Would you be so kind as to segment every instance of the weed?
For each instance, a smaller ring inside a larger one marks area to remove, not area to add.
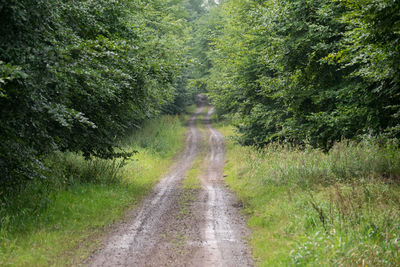
[[[344,140],[336,145],[328,152],[308,148],[304,149],[277,144],[272,144],[261,150],[237,145],[228,138],[227,147],[226,180],[244,204],[244,210],[248,216],[248,223],[254,231],[251,240],[255,257],[259,266],[282,266],[288,265],[313,266],[317,265],[330,266],[400,266],[400,204],[400,187],[398,183],[400,175],[400,151],[396,147],[376,142],[372,139],[358,143]],[[228,135],[233,133],[231,126],[221,126],[221,132]]]

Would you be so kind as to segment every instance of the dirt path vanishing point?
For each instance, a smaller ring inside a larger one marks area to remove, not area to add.
[[[207,130],[207,134],[202,133],[196,126],[196,121],[204,109],[201,105],[188,123],[188,131],[185,150],[172,168],[169,174],[158,183],[150,196],[145,199],[139,209],[131,212],[125,222],[117,225],[113,231],[105,241],[103,246],[89,259],[88,266],[219,266],[252,266],[253,262],[245,240],[248,233],[245,222],[239,212],[236,199],[223,182],[223,169],[225,161],[225,148],[223,136],[211,126],[210,118],[214,108],[210,108],[203,122]],[[202,151],[207,153],[202,165],[201,182],[201,188],[187,192],[181,184],[196,158]],[[207,140],[206,144],[202,143],[203,137]]]

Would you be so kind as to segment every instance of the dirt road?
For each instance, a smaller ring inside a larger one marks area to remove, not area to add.
[[[236,199],[223,182],[223,173],[225,148],[223,136],[213,128],[210,122],[211,108],[207,114],[202,114],[204,107],[200,106],[188,123],[188,131],[185,150],[172,168],[169,174],[163,178],[137,211],[132,211],[125,222],[118,225],[104,242],[103,247],[90,258],[89,266],[252,266],[253,264],[245,239],[248,233],[244,221],[239,212]],[[201,187],[189,191],[183,188],[182,182],[198,156],[202,155],[206,152],[201,165]],[[201,132],[196,125],[196,119],[202,115],[206,116],[202,121],[206,131]]]

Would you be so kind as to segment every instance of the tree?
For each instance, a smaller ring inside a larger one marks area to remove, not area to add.
[[[224,25],[214,39],[211,51],[207,54],[212,66],[208,81],[208,86],[213,102],[221,113],[229,113],[241,134],[241,143],[261,145],[275,141],[303,144],[308,143],[314,146],[327,149],[336,141],[342,138],[357,138],[365,134],[379,134],[388,131],[394,136],[398,136],[399,114],[398,71],[398,4],[394,1],[339,1],[319,0],[297,1],[244,1],[239,0],[226,2],[216,8],[219,15],[218,25]]]
[[[148,118],[158,114],[174,101],[179,89],[180,74],[186,63],[181,51],[186,37],[185,11],[180,0],[127,1],[85,0],[52,1],[38,0],[2,0],[0,4],[0,121],[0,170],[2,174],[0,186],[10,188],[23,183],[28,179],[43,178],[43,157],[56,150],[81,152],[88,158],[94,156],[105,158],[123,156],[115,151],[116,139]]]

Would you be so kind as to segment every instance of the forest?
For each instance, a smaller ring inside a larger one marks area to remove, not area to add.
[[[133,161],[162,165],[152,176],[160,176],[183,146],[184,121],[198,94],[207,95],[216,112],[213,117],[217,126],[227,137],[227,158],[238,165],[227,164],[226,171],[230,174],[227,182],[239,196],[250,214],[263,213],[253,206],[251,197],[263,198],[269,191],[265,188],[275,188],[279,194],[287,189],[301,192],[315,219],[306,226],[327,233],[336,229],[335,215],[331,212],[331,228],[327,227],[329,203],[342,203],[338,209],[340,229],[348,229],[369,216],[351,217],[366,211],[349,200],[352,195],[358,201],[369,196],[379,202],[365,208],[379,217],[379,206],[389,210],[386,222],[368,221],[367,235],[371,235],[368,243],[391,247],[378,252],[375,260],[370,254],[357,256],[348,261],[325,259],[310,256],[303,261],[295,256],[286,261],[269,261],[255,248],[255,256],[263,266],[286,264],[306,264],[394,266],[399,263],[399,246],[400,212],[397,206],[400,202],[400,0],[137,0],[0,0],[0,265],[7,262],[22,250],[15,249],[19,236],[35,231],[37,225],[54,225],[53,219],[37,219],[57,205],[58,196],[76,190],[101,190],[94,194],[108,194],[102,186],[112,188],[122,203],[105,225],[117,220],[138,190],[136,184],[124,185],[122,170]],[[248,183],[243,184],[237,174],[242,163],[238,155],[257,158],[259,166],[247,165]],[[274,179],[286,171],[287,177],[296,176],[295,186]],[[149,178],[139,196],[144,197],[157,181]],[[308,172],[295,158],[304,156],[304,162],[313,162]],[[322,187],[334,195],[319,197],[318,188]],[[117,203],[99,204],[99,209],[107,210]],[[342,219],[348,215],[352,220],[345,228]],[[267,155],[277,165],[268,169]],[[257,170],[262,180],[252,181]],[[303,238],[298,247],[305,249],[307,245]],[[314,162],[318,157],[325,165]],[[274,178],[266,178],[270,170]],[[23,259],[16,266],[28,263]],[[257,193],[247,195],[242,190]],[[261,184],[265,191],[257,191]]]
[[[329,149],[333,143],[342,139],[353,139],[360,140],[365,136],[379,136],[383,139],[399,139],[399,79],[400,75],[399,30],[399,1],[352,0],[348,1],[315,0],[308,1],[228,1],[220,8],[212,12],[206,27],[215,29],[207,40],[208,63],[211,67],[204,74],[213,102],[222,114],[229,114],[241,134],[241,144],[262,146],[276,141],[301,145],[308,144],[316,148]]]
[[[174,1],[155,1],[150,4],[143,1],[22,1],[16,0],[1,2],[1,62],[1,164],[1,187],[16,187],[28,179],[40,179],[44,168],[41,157],[55,151],[67,151],[82,152],[85,157],[95,156],[105,158],[125,156],[114,151],[116,139],[141,124],[144,120],[160,113],[174,113],[179,111],[185,101],[190,99],[190,93],[181,85],[185,83],[185,72],[184,35],[186,31],[184,8]]]

